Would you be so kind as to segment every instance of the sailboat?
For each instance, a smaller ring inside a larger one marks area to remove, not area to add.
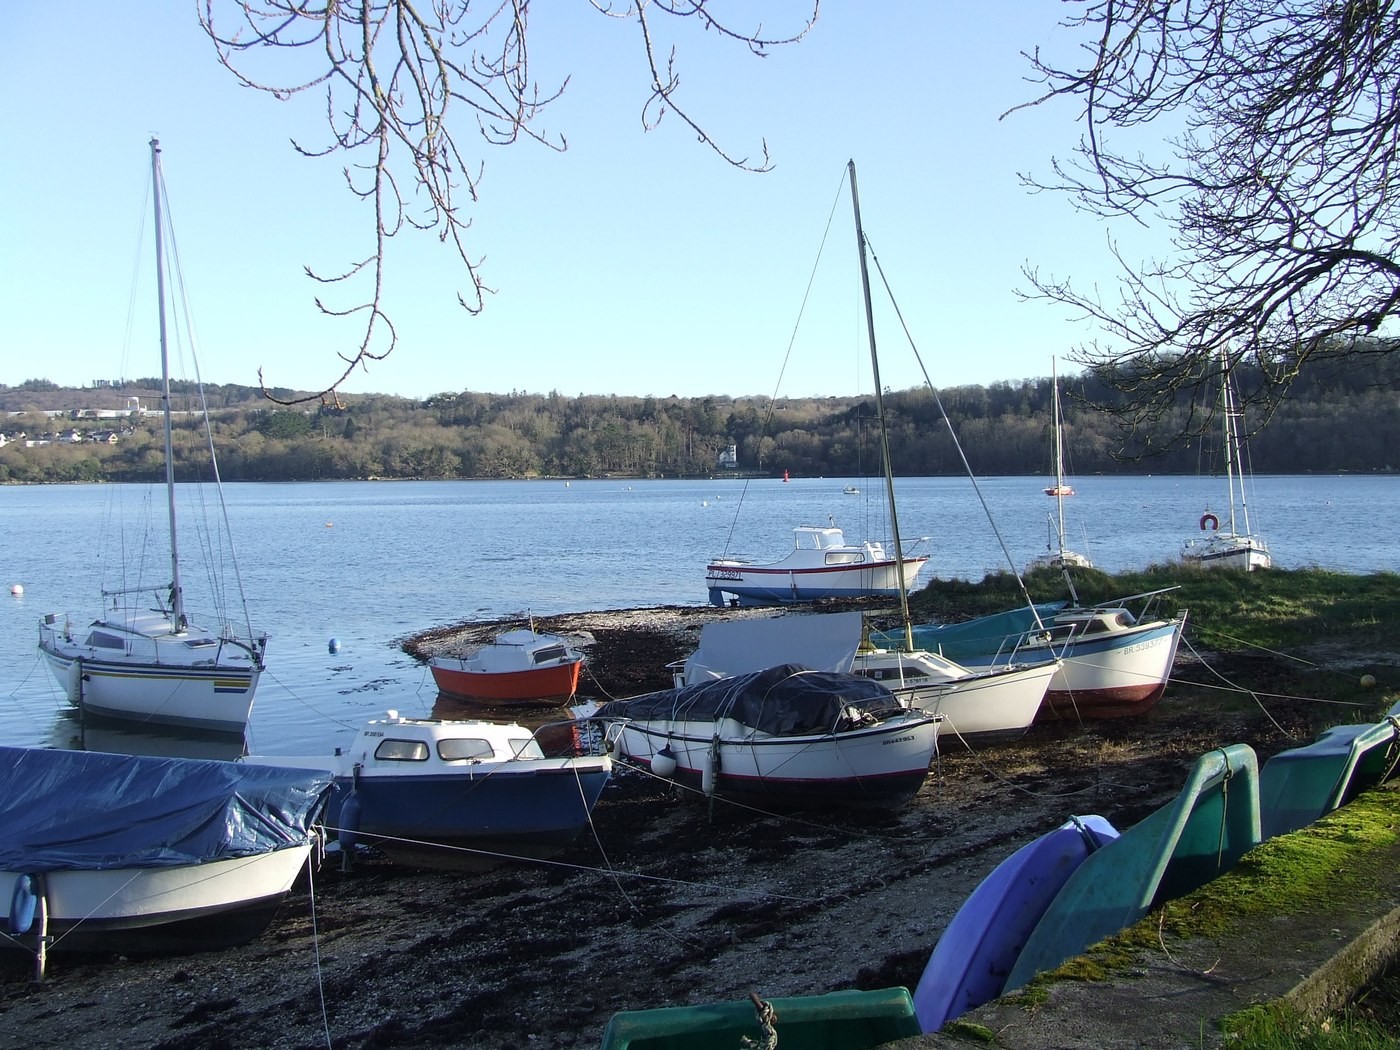
[[[1046,552],[1031,561],[1027,568],[1031,571],[1041,568],[1092,568],[1092,562],[1086,555],[1067,549],[1065,542],[1064,498],[1076,494],[1065,478],[1064,465],[1062,424],[1056,359],[1052,357],[1053,420],[1054,438],[1054,459],[1055,477],[1053,483],[1043,491],[1056,499],[1056,515],[1046,515],[1049,528]]]
[[[244,633],[229,623],[214,631],[192,624],[187,615],[181,578],[172,441],[170,378],[166,298],[164,195],[158,139],[150,141],[153,184],[156,277],[161,359],[164,450],[170,579],[103,590],[103,609],[94,621],[74,620],[68,613],[47,613],[40,623],[39,651],[70,701],[81,713],[146,725],[243,734],[249,717],[259,677],[265,666],[266,634],[254,635],[245,615]]]
[[[1227,364],[1222,363],[1220,408],[1223,428],[1223,445],[1229,510],[1225,522],[1207,506],[1198,523],[1204,537],[1187,540],[1183,548],[1182,561],[1205,568],[1221,568],[1248,571],[1272,567],[1272,558],[1266,543],[1252,532],[1245,490],[1244,465],[1240,454],[1242,446],[1239,430],[1239,421],[1242,415],[1236,408]]]
[[[877,648],[865,637],[853,656],[852,672],[881,682],[912,708],[943,717],[940,726],[962,734],[1003,732],[1026,728],[1035,718],[1060,661],[1052,655],[1032,663],[1007,665],[979,673],[965,668],[935,652],[916,649],[913,640],[907,582],[901,577],[897,584],[904,645]],[[887,422],[879,366],[867,258],[867,244],[862,226],[854,160],[848,164],[880,437],[881,458],[894,548],[901,550]]]

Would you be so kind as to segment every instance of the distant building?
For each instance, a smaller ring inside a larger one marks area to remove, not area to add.
[[[717,455],[717,467],[724,469],[737,469],[738,465],[737,454],[737,447],[735,443],[731,443]]]

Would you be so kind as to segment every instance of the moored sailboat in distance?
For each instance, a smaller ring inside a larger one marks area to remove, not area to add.
[[[1239,422],[1242,416],[1235,406],[1228,361],[1221,361],[1220,411],[1222,418],[1222,446],[1225,468],[1228,510],[1224,520],[1207,506],[1198,523],[1203,537],[1186,541],[1181,555],[1184,562],[1206,568],[1220,568],[1250,571],[1272,567],[1272,557],[1266,542],[1253,532],[1248,509]]]
[[[264,660],[267,635],[255,635],[247,621],[246,604],[242,632],[230,621],[213,630],[191,624],[186,612],[179,554],[171,415],[171,389],[167,324],[165,246],[174,242],[163,216],[164,191],[158,140],[150,141],[154,205],[156,277],[161,359],[166,510],[170,577],[146,582],[135,569],[123,569],[123,586],[102,591],[102,610],[95,620],[75,620],[68,614],[47,613],[40,623],[39,650],[70,702],[85,714],[150,725],[239,734],[245,731]],[[208,447],[216,487],[219,479],[211,440]],[[128,571],[137,574],[136,582],[129,583]],[[229,556],[236,577],[236,557]],[[242,603],[241,583],[236,596]]]
[[[1090,557],[1066,548],[1065,540],[1064,498],[1076,494],[1064,476],[1063,439],[1060,400],[1056,360],[1052,357],[1053,426],[1054,434],[1054,461],[1055,475],[1053,483],[1042,491],[1056,499],[1056,515],[1047,515],[1049,529],[1046,552],[1034,559],[1028,566],[1028,570],[1043,568],[1093,568]]]

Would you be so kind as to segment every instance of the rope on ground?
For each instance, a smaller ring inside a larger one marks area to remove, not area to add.
[[[308,864],[308,894],[310,905],[310,916],[316,983],[323,1029],[328,1050],[334,1047],[330,1029],[324,983],[317,917],[314,875],[316,864]]]
[[[969,754],[987,775],[1010,789],[1035,798],[1068,798],[1105,787],[1129,787],[1129,785],[1099,780],[1094,784],[1070,791],[1060,792],[1035,791],[1016,784],[1002,776],[984,760],[982,754],[975,750],[950,721],[944,724],[950,729]]]
[[[1172,678],[1182,684],[1204,689],[1213,688],[1227,688],[1233,691],[1248,694],[1273,726],[1286,738],[1292,740],[1298,738],[1283,728],[1265,706],[1261,698],[1266,696],[1272,699],[1286,699],[1359,708],[1366,706],[1362,703],[1334,700],[1327,700],[1322,698],[1263,693],[1243,687],[1229,680],[1206,660],[1204,656],[1192,646],[1188,639],[1183,638],[1183,642],[1200,663],[1223,683],[1223,687],[1210,685],[1209,683],[1188,683]]]

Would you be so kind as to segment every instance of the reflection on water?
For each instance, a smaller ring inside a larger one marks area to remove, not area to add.
[[[246,739],[240,734],[198,733],[135,727],[91,718],[83,721],[76,711],[61,711],[56,717],[51,736],[51,747],[129,755],[226,760],[238,759],[246,754]]]
[[[439,694],[431,710],[431,718],[443,720],[479,720],[497,723],[516,723],[534,730],[545,724],[567,720],[569,716],[567,710],[558,704],[517,702],[503,705],[493,705],[486,702],[470,700],[445,694]]]

